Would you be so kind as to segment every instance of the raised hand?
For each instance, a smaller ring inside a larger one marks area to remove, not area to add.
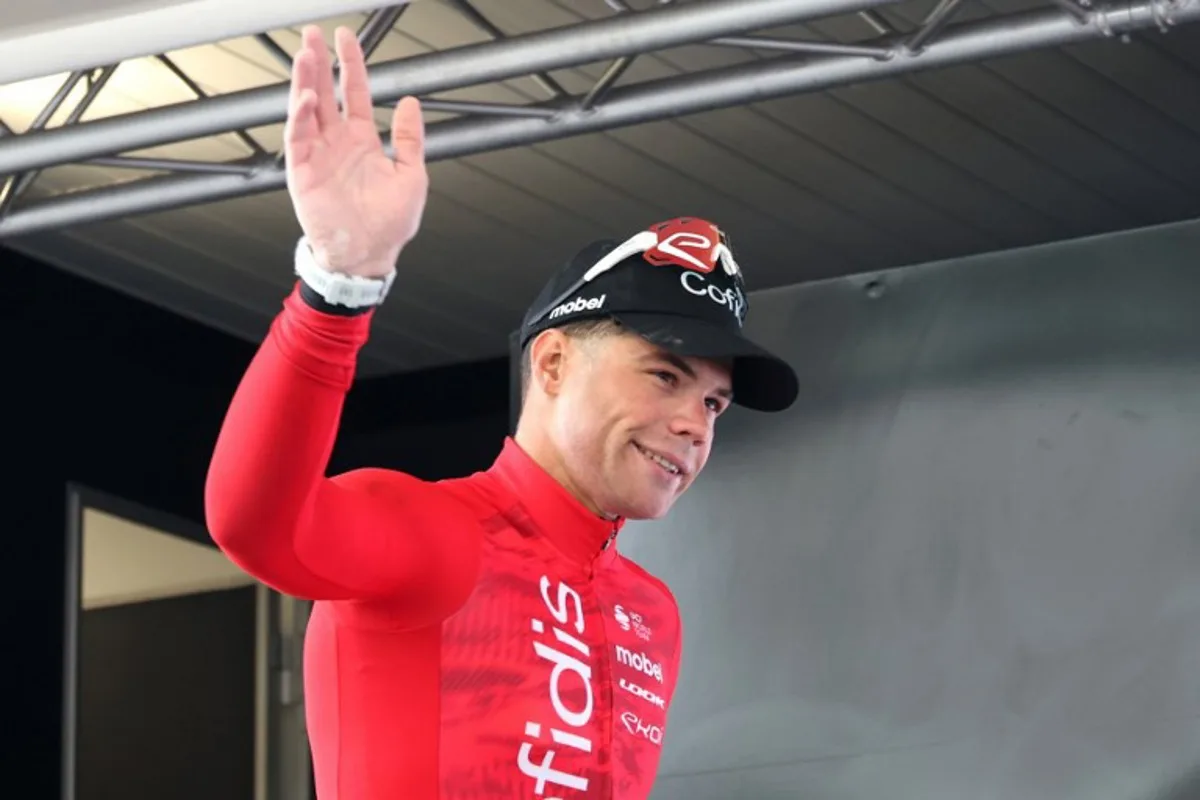
[[[296,216],[320,263],[335,271],[377,278],[393,270],[401,249],[417,234],[427,197],[428,179],[424,158],[424,124],[418,100],[404,97],[394,110],[391,136],[395,157],[388,158],[375,124],[364,57],[354,33],[342,26],[335,31],[335,48],[340,63],[341,111],[335,93],[332,64],[320,28],[307,25],[303,30],[301,47],[294,57],[288,117],[284,136],[288,188]]]

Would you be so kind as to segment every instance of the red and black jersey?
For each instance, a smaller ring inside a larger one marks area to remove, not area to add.
[[[619,553],[614,539],[622,523],[597,518],[508,438],[491,468],[463,478],[432,482],[390,470],[365,469],[327,478],[325,472],[371,315],[337,316],[316,311],[292,292],[251,364],[232,401],[214,452],[205,493],[209,530],[223,551],[247,572],[278,591],[315,601],[305,641],[306,714],[319,800],[646,798],[656,773],[681,651],[681,625],[675,601],[665,585]]]

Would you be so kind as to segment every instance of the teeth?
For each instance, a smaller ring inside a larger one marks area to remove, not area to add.
[[[680,470],[670,462],[663,458],[639,446],[638,449],[647,457],[661,466],[665,469],[674,474],[679,474]]]

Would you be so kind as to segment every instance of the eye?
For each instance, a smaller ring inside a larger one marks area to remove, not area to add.
[[[722,399],[716,398],[708,398],[706,402],[708,406],[714,413],[719,414],[725,410],[725,403]]]
[[[678,376],[673,372],[665,370],[656,370],[651,373],[660,380],[669,385],[674,386],[678,381]]]

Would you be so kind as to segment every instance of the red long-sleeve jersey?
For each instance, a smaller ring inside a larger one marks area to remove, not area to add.
[[[681,649],[681,622],[667,586],[619,553],[614,539],[621,525],[593,515],[508,438],[491,468],[463,478],[432,482],[390,470],[363,469],[332,477],[325,475],[359,350],[367,338],[371,316],[337,317],[313,309],[292,292],[236,391],[215,447],[206,485],[206,511],[210,534],[233,562],[277,591],[315,601],[305,640],[306,716],[319,800],[646,798],[656,773]]]

